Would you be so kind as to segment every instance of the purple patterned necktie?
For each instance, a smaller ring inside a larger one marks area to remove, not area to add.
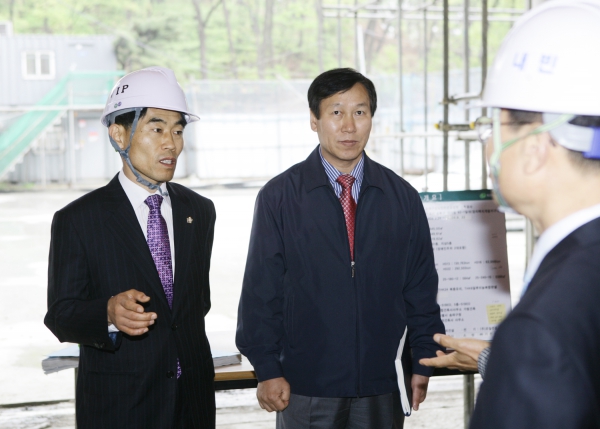
[[[169,237],[166,222],[161,213],[161,205],[163,201],[163,197],[157,193],[148,197],[145,202],[149,208],[148,222],[147,227],[147,242],[161,281],[170,308],[172,308],[173,298],[173,272]],[[177,369],[177,379],[181,374],[181,369],[178,360]]]

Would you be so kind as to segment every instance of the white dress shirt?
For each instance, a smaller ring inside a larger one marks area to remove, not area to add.
[[[122,169],[118,176],[119,181],[129,200],[133,208],[144,236],[147,241],[147,227],[149,211],[149,207],[145,204],[145,200],[157,191],[151,192],[149,188],[142,187],[125,176]],[[161,205],[161,213],[166,222],[170,245],[173,276],[175,275],[175,252],[174,243],[173,222],[172,207],[170,197],[165,196]],[[113,325],[109,325],[109,332],[118,332],[118,329]],[[162,192],[166,192],[166,183],[160,185]]]
[[[565,238],[574,231],[585,224],[595,219],[600,217],[600,204],[579,211],[570,215],[554,224],[541,234],[537,242],[531,259],[526,270],[522,294],[524,294],[543,260],[548,253]]]

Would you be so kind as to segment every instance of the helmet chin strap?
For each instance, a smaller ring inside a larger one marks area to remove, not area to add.
[[[159,192],[161,196],[165,197],[169,196],[167,191],[163,192],[161,188],[157,185],[150,182],[142,177],[133,166],[129,156],[129,152],[134,133],[135,133],[141,112],[143,108],[139,107],[135,109],[135,116],[134,121],[132,125],[129,139],[129,143],[126,149],[122,150],[119,146],[109,134],[109,138],[110,142],[113,147],[123,158],[136,178],[137,182],[149,188],[150,190]]]

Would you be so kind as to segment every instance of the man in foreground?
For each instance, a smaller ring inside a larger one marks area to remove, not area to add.
[[[471,423],[471,429],[592,428],[600,427],[600,293],[600,82],[600,57],[589,54],[589,42],[600,40],[600,2],[595,0],[548,1],[526,14],[517,22],[500,49],[486,84],[484,103],[493,109],[493,122],[479,120],[482,141],[487,141],[487,151],[496,199],[506,209],[511,208],[531,219],[540,236],[525,275],[524,293],[519,303],[498,329],[491,345],[475,340],[457,340],[441,335],[436,337],[437,342],[457,349],[451,355],[421,360],[424,365],[472,369],[478,361],[485,374]]]
[[[322,74],[313,81],[308,92],[311,129],[317,133],[320,144],[305,161],[294,166],[265,185],[257,199],[238,317],[237,346],[253,365],[259,381],[257,396],[262,409],[277,411],[277,427],[286,429],[313,428],[402,428],[404,419],[395,364],[395,358],[403,335],[408,327],[408,393],[412,392],[412,406],[415,410],[424,399],[432,370],[418,364],[420,358],[433,356],[439,348],[432,339],[433,334],[444,329],[436,299],[438,279],[435,269],[428,223],[418,192],[393,172],[370,159],[364,152],[370,133],[377,102],[375,89],[371,81],[353,69],[335,69]],[[403,396],[407,414],[411,403]],[[404,375],[400,374],[401,384],[404,389]]]
[[[67,341],[81,344],[76,396],[76,419],[79,428],[186,428],[206,429],[215,427],[214,370],[209,346],[204,329],[204,318],[210,307],[209,268],[216,211],[211,201],[180,185],[169,183],[174,174],[178,157],[183,148],[183,131],[186,124],[199,119],[188,111],[185,97],[171,69],[152,67],[128,74],[116,84],[107,102],[101,121],[107,126],[111,142],[122,157],[123,169],[109,184],[78,199],[56,213],[53,219],[49,263],[48,308],[45,323],[61,342]]]

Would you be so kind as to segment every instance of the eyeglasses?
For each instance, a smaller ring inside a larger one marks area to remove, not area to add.
[[[474,123],[471,124],[471,128],[476,130],[479,141],[484,145],[487,141],[492,136],[493,130],[493,119],[488,117],[483,116],[476,119]],[[508,125],[525,125],[530,124],[530,122],[515,121],[509,122],[500,123],[501,126]]]

